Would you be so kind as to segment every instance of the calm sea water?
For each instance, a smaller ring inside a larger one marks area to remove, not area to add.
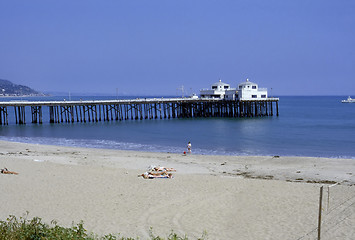
[[[340,103],[348,96],[304,97],[286,97],[280,97],[279,106],[280,116],[238,119],[220,118],[134,120],[91,123],[75,123],[49,124],[47,116],[42,125],[29,123],[31,115],[27,112],[27,124],[21,126],[13,124],[0,127],[0,140],[71,146],[130,150],[181,153],[186,150],[188,140],[192,143],[193,153],[204,154],[233,155],[269,155],[304,156],[342,158],[355,158],[355,103],[351,104]],[[110,99],[110,97],[86,97],[72,97],[72,100],[79,99]],[[28,98],[28,100],[38,100],[63,99],[63,97],[48,97],[44,98]],[[44,107],[44,114],[48,115],[48,108]],[[9,101],[9,98],[4,98],[0,101]],[[11,107],[8,114],[13,114]]]

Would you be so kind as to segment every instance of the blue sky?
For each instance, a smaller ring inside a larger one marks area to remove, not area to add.
[[[206,88],[220,79],[234,87],[247,78],[263,87],[272,88],[273,95],[355,95],[355,0],[299,0],[295,1],[275,0],[217,0],[59,0],[0,0],[0,79],[6,79],[18,84],[24,84],[41,91],[53,91],[77,93],[101,93],[116,95],[116,88],[119,95],[174,95],[178,93],[178,88],[183,85],[187,94]]]

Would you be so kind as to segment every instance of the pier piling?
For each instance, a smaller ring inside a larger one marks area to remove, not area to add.
[[[47,106],[49,110],[48,117],[50,123],[59,123],[64,122],[68,123],[81,122],[115,121],[130,120],[183,118],[212,117],[234,118],[255,117],[274,116],[274,110],[273,106],[275,103],[276,112],[276,116],[279,116],[278,98],[269,98],[265,100],[250,100],[246,101],[213,99],[196,99],[186,98],[164,99],[145,99],[123,100],[74,101],[22,102],[0,102],[0,125],[7,125],[9,121],[8,107],[14,106],[14,119],[16,124],[26,124],[26,106],[30,107],[32,124],[39,124],[43,123],[43,109]]]

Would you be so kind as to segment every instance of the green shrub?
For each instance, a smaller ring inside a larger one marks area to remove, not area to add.
[[[75,225],[69,228],[62,227],[58,225],[56,221],[52,221],[50,225],[43,223],[41,218],[35,217],[32,219],[28,219],[28,211],[25,216],[18,219],[15,216],[11,215],[4,221],[0,221],[0,240],[70,240],[134,240],[139,238],[128,238],[120,237],[117,235],[110,234],[99,237],[90,232],[89,235],[87,231],[84,227],[83,221]],[[186,236],[182,237],[178,236],[175,232],[171,232],[167,239],[168,240],[189,240]],[[163,240],[165,239],[154,235],[151,227],[150,232],[150,240]],[[205,231],[200,239],[197,240],[202,240],[206,238],[207,235]]]

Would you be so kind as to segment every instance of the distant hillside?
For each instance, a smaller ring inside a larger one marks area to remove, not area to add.
[[[0,96],[43,96],[44,94],[34,90],[29,87],[22,85],[18,85],[11,82],[7,80],[0,79]]]

